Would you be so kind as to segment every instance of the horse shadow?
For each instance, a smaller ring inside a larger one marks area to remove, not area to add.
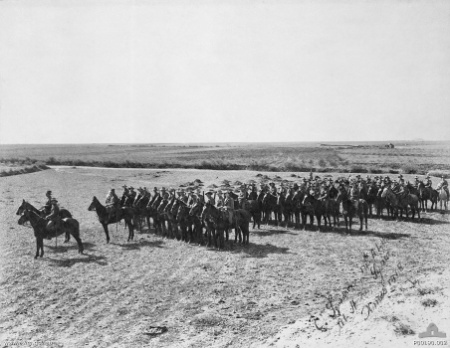
[[[250,234],[254,235],[255,236],[265,237],[268,236],[285,234],[292,235],[296,235],[296,233],[291,232],[293,231],[285,230],[277,230],[279,229],[273,230],[260,230],[254,229],[256,230],[250,230]]]
[[[247,255],[244,257],[255,258],[265,258],[269,256],[267,255],[274,254],[293,254],[289,250],[289,248],[283,247],[278,247],[274,245],[268,243],[264,244],[260,244],[250,243],[247,245],[237,244],[233,244],[229,246],[229,251],[232,253],[243,253]]]
[[[357,237],[375,237],[396,240],[404,238],[409,238],[412,236],[406,233],[386,232],[382,232],[367,230],[368,231],[363,230],[361,231],[358,229],[353,229],[350,231],[346,230],[345,227],[335,227],[332,229],[329,227],[322,229],[319,233],[334,233],[339,234],[344,236]]]
[[[53,251],[53,253],[64,253],[71,249],[78,250],[78,245],[76,244],[69,245],[67,244],[62,244],[58,246],[59,247],[49,245],[45,246],[49,249]],[[96,245],[91,243],[85,242],[83,242],[83,246],[84,250],[92,250]]]
[[[121,247],[125,250],[139,250],[143,247],[149,247],[164,248],[163,243],[164,245],[164,241],[161,240],[153,241],[140,240],[140,241],[128,243],[110,243],[111,245],[115,245]]]
[[[108,264],[106,261],[106,257],[87,254],[84,254],[84,257],[80,257],[69,259],[64,259],[64,260],[48,258],[46,260],[50,261],[54,266],[59,267],[71,267],[75,264],[80,263],[95,263],[102,266],[106,266]]]

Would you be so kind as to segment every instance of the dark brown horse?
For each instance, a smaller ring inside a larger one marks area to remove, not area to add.
[[[40,216],[40,217],[45,218],[46,216],[45,211],[41,209],[39,210],[32,205],[32,204],[27,201],[23,200],[22,205],[21,205],[15,215],[19,215],[23,214],[18,212],[26,209],[34,212]],[[58,215],[60,219],[68,218],[72,218],[72,215],[67,209],[61,208]],[[70,239],[70,233],[66,233],[64,242],[68,242]]]
[[[235,243],[238,240],[244,244],[249,244],[249,227],[251,216],[249,212],[243,209],[238,209],[234,211],[233,218],[230,226],[229,215],[227,211],[222,211],[215,207],[211,204],[207,204],[202,212],[202,217],[209,217],[216,221],[220,221],[216,219],[224,220],[223,221],[225,231],[234,228],[235,230]]]
[[[36,212],[25,208],[23,209],[19,208],[21,216],[17,223],[22,226],[25,222],[29,221],[34,231],[34,235],[36,239],[37,250],[36,248],[35,260],[38,256],[43,257],[44,253],[43,242],[43,238],[50,239],[65,233],[72,235],[77,242],[78,246],[78,252],[82,255],[84,248],[80,236],[79,225],[78,220],[71,218],[65,218],[61,220],[61,224],[58,228],[50,229],[48,227],[48,221],[39,216]]]
[[[411,210],[412,216],[413,221],[414,219],[416,211],[420,220],[419,198],[414,195],[406,193],[396,195],[391,189],[390,187],[386,187],[383,191],[382,196],[388,202],[397,210],[400,210],[400,219],[402,216],[402,212],[405,211],[406,216],[408,219],[408,206]]]
[[[96,211],[99,221],[103,227],[106,237],[107,243],[111,242],[110,241],[108,226],[109,224],[121,222],[122,218],[125,222],[125,225],[128,226],[129,231],[128,240],[129,241],[133,240],[134,236],[134,226],[133,224],[134,212],[133,208],[127,207],[121,207],[117,213],[112,214],[111,219],[109,213],[106,207],[102,205],[98,199],[94,196],[92,201],[88,208],[89,211]]]
[[[246,202],[245,209],[251,214],[253,221],[253,228],[254,230],[257,224],[258,228],[259,229],[260,229],[262,213],[262,201],[256,200],[249,200]]]
[[[431,207],[430,210],[437,209],[437,204],[439,193],[435,190],[431,188],[433,187],[426,187],[422,181],[420,181],[417,188],[418,192],[418,196],[420,204],[420,208],[424,211],[426,212],[427,211],[428,199],[431,203]]]
[[[364,225],[367,232],[368,226],[368,206],[367,202],[363,199],[350,200],[347,196],[342,196],[341,193],[338,197],[338,201],[342,201],[342,213],[344,218],[346,231],[351,231],[352,227],[352,220],[355,215],[359,216],[360,223],[360,227],[359,231],[363,230]]]

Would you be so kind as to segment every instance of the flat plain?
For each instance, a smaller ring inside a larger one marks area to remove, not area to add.
[[[381,142],[317,143],[247,143],[185,144],[106,144],[64,145],[0,145],[0,163],[4,163],[30,160],[43,162],[49,165],[82,165],[116,167],[223,169],[240,169],[278,171],[359,172],[364,173],[397,172],[423,174],[431,170],[450,172],[450,142],[426,141],[393,142],[394,148],[386,148],[387,143]]]
[[[94,212],[86,211],[94,195],[103,200],[109,188],[114,187],[120,192],[121,185],[171,187],[200,178],[206,185],[227,179],[233,181],[255,179],[260,174],[296,181],[289,172],[223,171],[186,169],[119,169],[83,168],[68,166],[33,173],[0,178],[0,268],[0,342],[31,340],[45,346],[54,341],[65,347],[231,347],[350,345],[381,346],[411,346],[413,339],[433,321],[444,330],[450,327],[448,287],[450,276],[448,266],[450,259],[449,214],[438,210],[421,214],[421,221],[377,219],[370,218],[368,231],[346,233],[342,227],[322,231],[265,225],[250,232],[250,245],[246,247],[229,242],[224,251],[164,238],[145,229],[136,233],[134,242],[127,242],[123,224],[110,227],[112,241],[106,245],[105,236]],[[85,255],[78,255],[75,241],[64,244],[62,238],[45,242],[45,256],[41,259],[34,260],[35,242],[31,228],[18,225],[15,213],[23,198],[38,207],[44,203],[46,189],[51,189],[63,207],[69,209],[80,222]],[[387,253],[389,257],[378,276],[363,266],[373,259],[375,264],[381,267],[380,258]],[[366,307],[384,287],[388,293],[369,311]],[[344,326],[332,310],[342,298],[339,311],[347,317]],[[163,334],[155,330],[155,326],[168,328]],[[385,278],[383,287],[380,278],[382,274]],[[351,300],[356,306],[352,313]]]

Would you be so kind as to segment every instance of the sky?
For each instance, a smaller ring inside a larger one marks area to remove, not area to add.
[[[409,140],[419,138],[430,140],[450,140],[450,1],[420,0],[379,1],[375,0],[308,1],[278,0],[242,0],[238,1],[186,0],[147,1],[65,0],[51,1],[1,0],[0,5],[0,144],[29,143],[134,143],[213,142],[346,141]]]

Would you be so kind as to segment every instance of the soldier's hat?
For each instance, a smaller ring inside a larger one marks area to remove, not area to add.
[[[296,183],[294,183],[293,188],[295,189],[299,188],[298,184]]]
[[[205,192],[205,195],[209,195],[213,194],[213,191],[210,190],[210,191]]]
[[[123,185],[122,188],[127,188],[127,185]]]
[[[115,192],[115,190],[116,189],[112,188],[111,187],[110,192]]]
[[[46,195],[51,195],[52,193],[52,191],[48,190],[46,193]]]
[[[218,194],[222,194],[223,193],[222,190],[219,189],[217,192]]]
[[[128,189],[133,190],[135,189],[133,188],[135,187],[131,186],[129,187],[128,188]]]
[[[166,192],[164,191],[166,191],[165,187],[162,187],[160,191]]]
[[[57,199],[56,198],[52,198],[51,201],[51,203],[58,203]]]
[[[158,188],[156,187],[153,188],[154,191],[158,191]]]

